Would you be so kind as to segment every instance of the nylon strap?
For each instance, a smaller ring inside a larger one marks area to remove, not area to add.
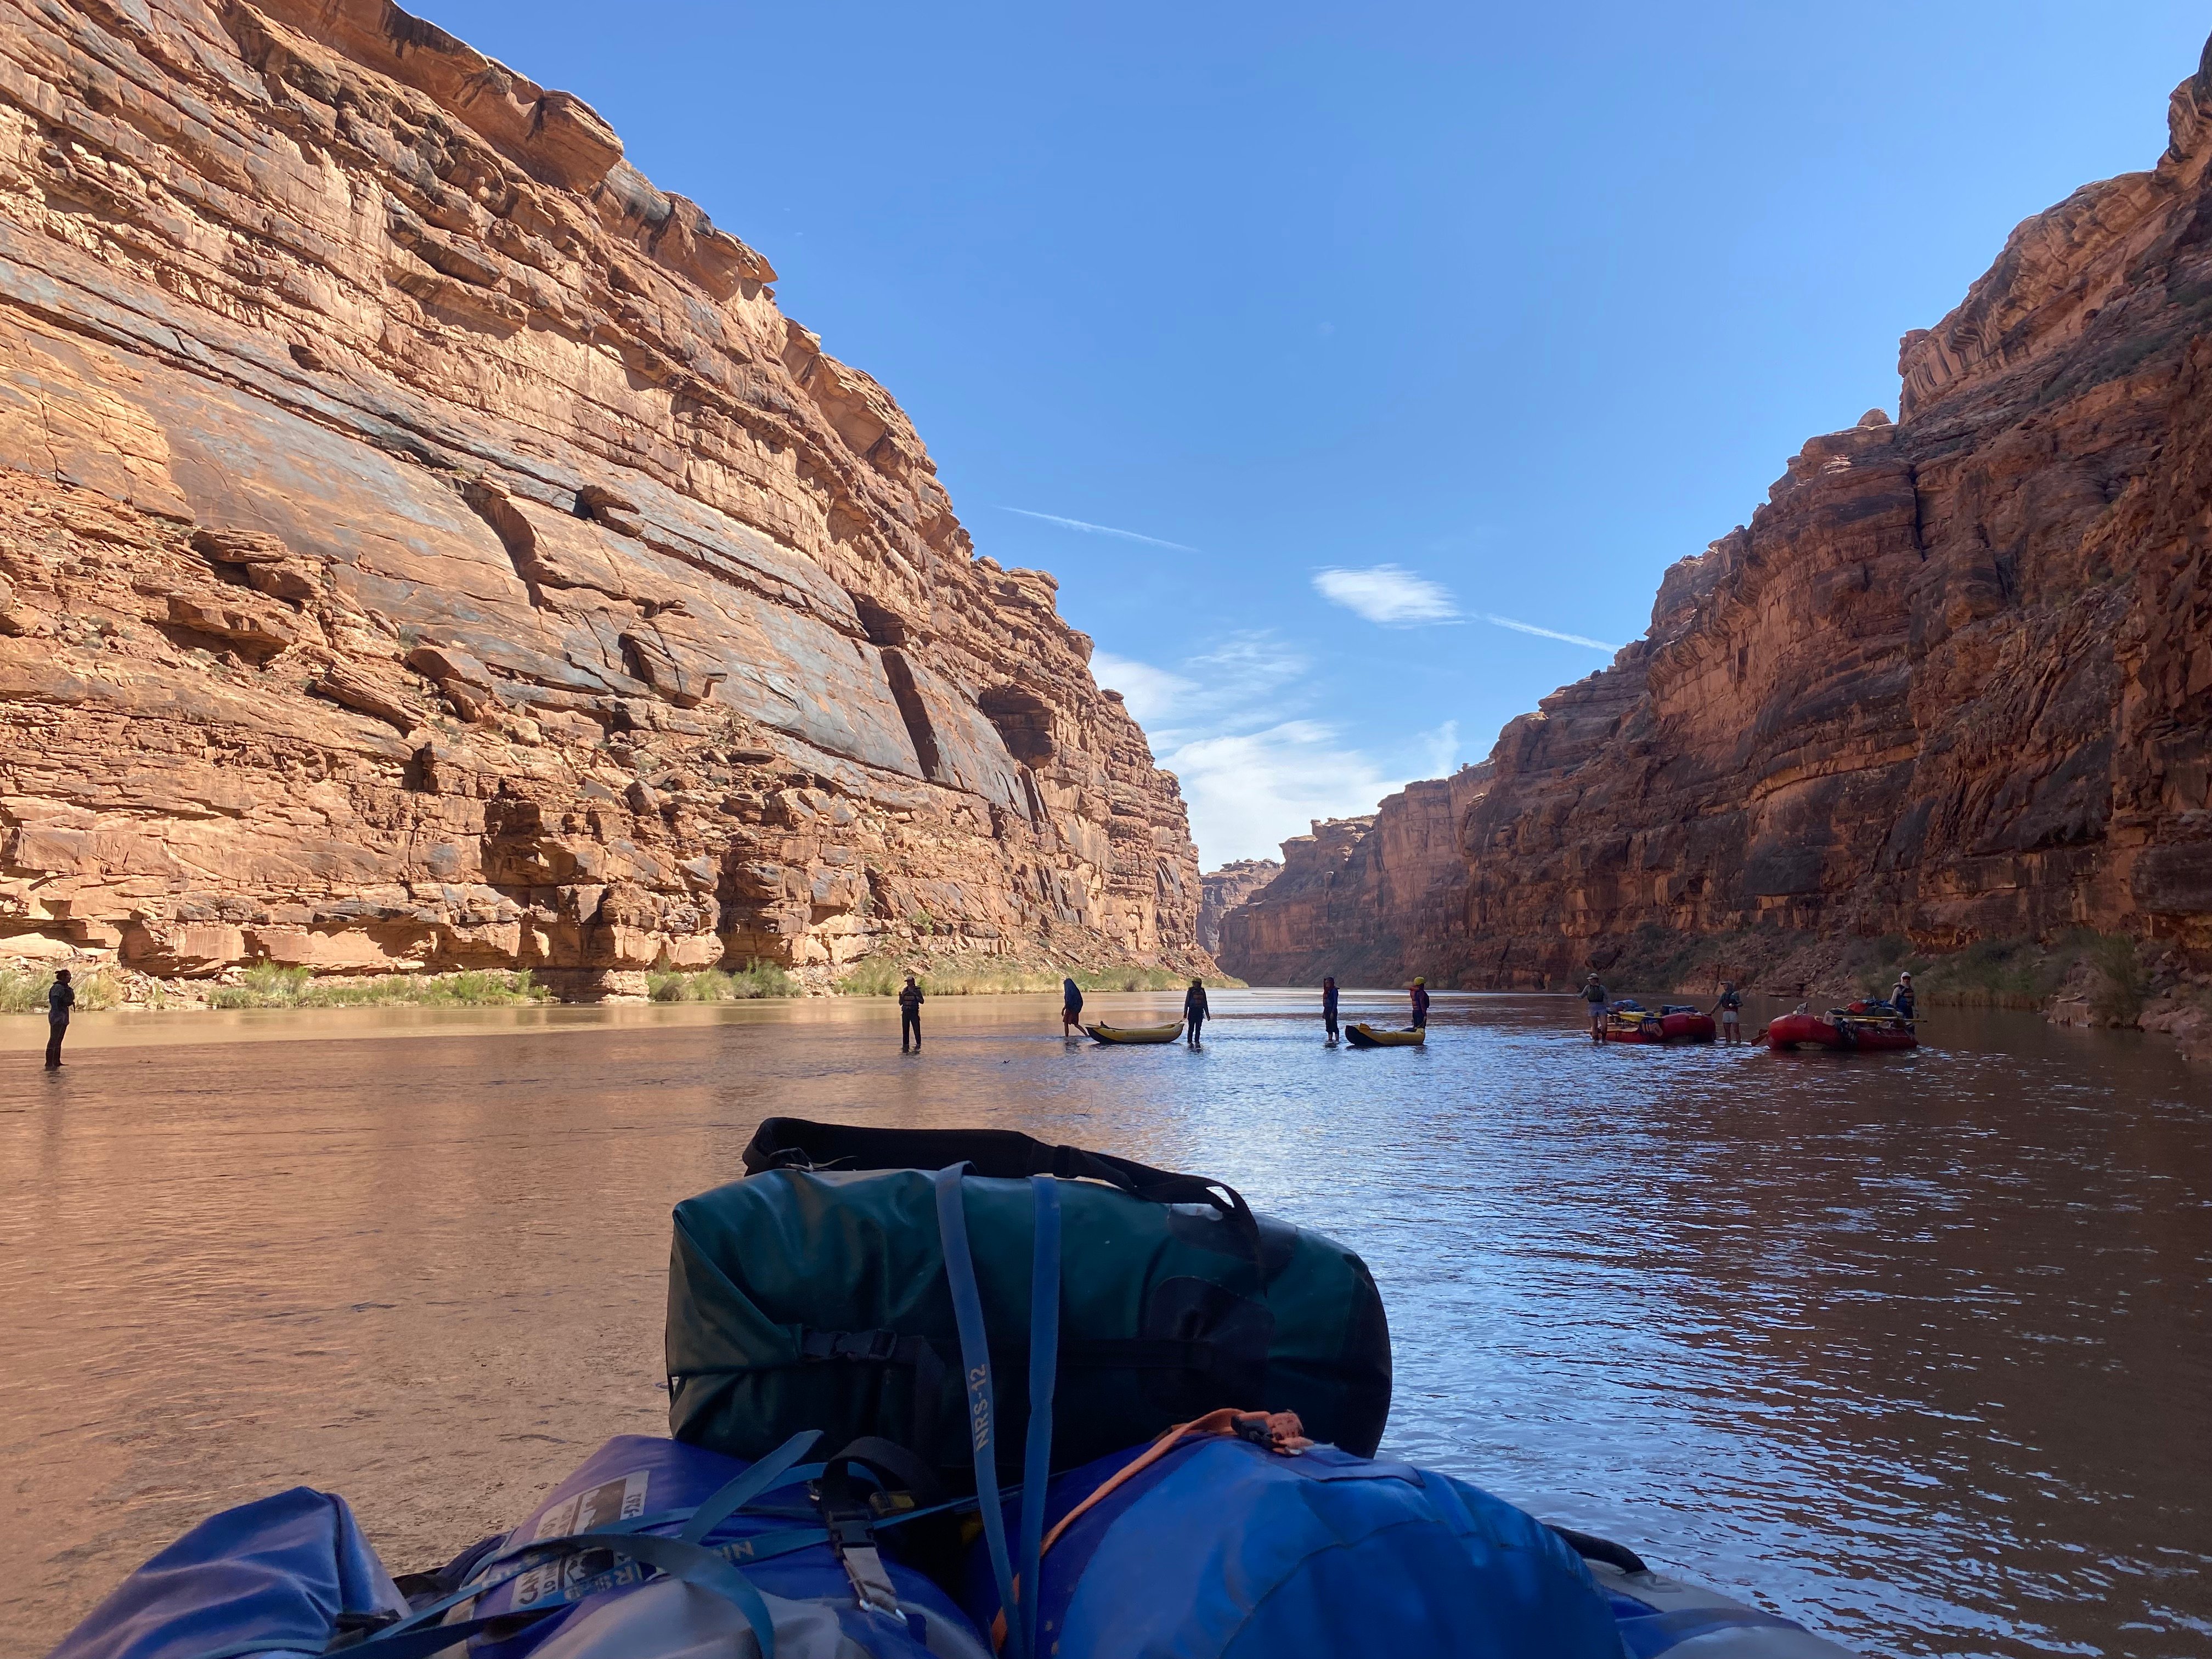
[[[1023,1654],[1038,1654],[1042,1524],[1049,1477],[1060,1316],[1061,1218],[1057,1180],[1048,1174],[1031,1176],[1035,1208],[1031,1292],[1031,1328],[1029,1357],[1029,1407],[1022,1489],[1019,1593]]]
[[[1002,1606],[1010,1609],[1015,1605],[996,1468],[994,1407],[986,1325],[965,1224],[963,1179],[968,1165],[963,1163],[948,1165],[933,1175],[944,1259],[962,1350],[976,1489],[990,1562]],[[1013,1659],[1028,1659],[1027,1652],[1018,1648]]]
[[[771,1489],[821,1438],[821,1431],[810,1430],[796,1433],[769,1455],[724,1486],[698,1507],[679,1535],[680,1542],[693,1545],[701,1544],[714,1528],[751,1500]]]

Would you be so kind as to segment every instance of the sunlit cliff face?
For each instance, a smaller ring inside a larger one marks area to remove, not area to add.
[[[778,313],[764,259],[632,169],[599,117],[383,4],[151,3],[128,27],[105,6],[16,9],[0,43],[19,93],[0,109],[0,914],[19,955],[81,954],[175,976],[266,960],[331,971],[524,965],[580,994],[631,989],[645,966],[770,959],[823,981],[862,955],[900,951],[1196,964],[1197,872],[1182,799],[1121,706],[1091,681],[1088,640],[1057,617],[1053,579],[976,559],[917,434],[886,392]]]

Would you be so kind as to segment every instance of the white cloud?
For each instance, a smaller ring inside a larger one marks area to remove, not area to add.
[[[1127,708],[1139,723],[1149,726],[1175,714],[1200,690],[1196,682],[1176,673],[1101,650],[1093,652],[1091,665],[1094,678],[1100,687],[1121,691]]]
[[[1361,569],[1325,568],[1313,575],[1312,586],[1328,600],[1379,625],[1399,626],[1476,621],[1529,635],[1611,653],[1620,647],[1583,635],[1551,629],[1490,613],[1462,614],[1451,592],[1442,585],[1392,563]]]
[[[1108,535],[1178,550],[1196,552],[1201,550],[1141,533],[1063,516],[1000,505],[998,509],[1084,532]]]
[[[1451,592],[1441,585],[1391,563],[1363,569],[1329,568],[1316,572],[1311,585],[1325,599],[1373,623],[1386,625],[1406,625],[1458,620],[1460,614]]]
[[[1281,840],[1306,831],[1309,820],[1370,813],[1382,797],[1404,786],[1387,778],[1366,754],[1340,745],[1339,728],[1320,722],[1294,719],[1255,731],[1194,738],[1158,757],[1181,781],[1204,866],[1209,869],[1236,859],[1277,857]]]
[[[1305,833],[1310,820],[1371,812],[1381,798],[1401,787],[1366,753],[1344,744],[1338,726],[1297,717],[1303,699],[1298,683],[1310,666],[1304,654],[1266,633],[1244,633],[1169,668],[1096,651],[1091,665],[1099,684],[1121,691],[1131,713],[1145,726],[1158,764],[1178,775],[1206,868],[1237,858],[1275,856],[1284,837]],[[1456,726],[1449,722],[1416,739],[1437,774],[1449,769],[1457,743]]]
[[[1442,777],[1451,772],[1457,759],[1459,743],[1458,726],[1456,720],[1447,720],[1432,731],[1421,734],[1421,740],[1425,746],[1428,758],[1422,775],[1425,777]]]

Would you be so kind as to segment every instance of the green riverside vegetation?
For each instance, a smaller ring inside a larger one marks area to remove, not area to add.
[[[214,987],[208,994],[208,1006],[222,1009],[307,1009],[381,1006],[482,1006],[523,1005],[550,1001],[553,993],[534,981],[529,970],[467,970],[433,975],[383,975],[373,979],[342,978],[316,979],[308,967],[284,967],[265,963],[245,969],[238,983]]]
[[[2131,1025],[2150,995],[2151,975],[2134,939],[2124,934],[2104,935],[2086,928],[2068,931],[2046,945],[2028,938],[1987,939],[1942,956],[1919,954],[1902,935],[1887,935],[1868,943],[1855,975],[1858,983],[1869,994],[1885,994],[1901,969],[1912,971],[1922,1001],[1951,1005],[2036,1007],[2070,983],[2083,981],[2093,1012],[2100,1019]]]
[[[1064,969],[984,956],[949,957],[933,962],[903,962],[890,956],[875,955],[855,961],[835,986],[844,995],[886,996],[896,994],[908,971],[915,973],[925,994],[932,996],[1057,993],[1064,977],[1073,977],[1084,992],[1174,990],[1188,984],[1189,975],[1159,965]],[[1206,977],[1206,984],[1213,988],[1240,988],[1245,981],[1217,975]]]
[[[47,1007],[47,994],[54,978],[52,970],[0,967],[0,1013],[46,1013]],[[93,1011],[113,1007],[120,1002],[120,993],[112,979],[98,969],[72,974],[72,988],[76,993],[76,1007],[81,1011]]]
[[[736,971],[712,969],[693,971],[659,967],[647,972],[648,995],[656,1002],[714,1002],[799,995],[803,990],[803,985],[777,964],[756,961]]]

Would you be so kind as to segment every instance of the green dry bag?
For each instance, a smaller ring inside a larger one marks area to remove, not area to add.
[[[1059,1360],[1050,1466],[1073,1468],[1222,1407],[1297,1412],[1310,1436],[1365,1457],[1376,1449],[1389,1407],[1390,1366],[1388,1326],[1370,1273],[1358,1256],[1323,1237],[1253,1212],[1222,1184],[1002,1131],[881,1130],[779,1118],[764,1121],[744,1156],[748,1177],[677,1206],[665,1337],[673,1436],[750,1460],[803,1429],[820,1429],[831,1444],[867,1436],[893,1442],[955,1481],[971,1462],[960,1352],[932,1181],[933,1170],[965,1164],[964,1206],[998,1395],[1001,1460],[1015,1479],[1028,1407],[1025,1389],[1034,1207],[1028,1176],[1059,1176],[1062,1227]]]

